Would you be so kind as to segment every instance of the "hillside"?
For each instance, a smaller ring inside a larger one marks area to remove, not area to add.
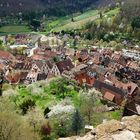
[[[126,117],[122,118],[121,122],[113,120],[109,121],[106,122],[97,126],[95,130],[94,128],[91,132],[87,133],[84,137],[78,137],[80,136],[75,137],[63,138],[58,139],[61,140],[139,140],[140,138],[140,134],[138,133],[140,129],[139,125],[140,117],[138,116],[132,116],[130,117]]]
[[[83,13],[84,14],[76,15],[73,17],[74,21],[75,22],[71,21],[71,17],[59,18],[55,20],[48,23],[46,28],[48,32],[49,31],[51,31],[49,30],[56,32],[58,32],[64,30],[66,31],[67,30],[79,29],[84,28],[82,27],[86,25],[85,24],[96,20],[99,19],[100,15],[99,17],[99,10],[90,10]],[[104,12],[104,16],[109,17],[107,18],[111,17],[115,17],[113,16],[116,15],[119,11],[119,9],[117,8],[112,10],[111,10],[105,13]]]
[[[105,5],[104,6],[115,2],[112,0],[109,1],[109,4],[107,0],[106,2],[103,0],[68,0],[34,0],[5,0],[7,1],[0,0],[0,16],[4,16],[14,14],[16,14],[20,12],[25,13],[26,11],[26,13],[30,11],[36,11],[36,13],[45,13],[48,15],[56,16],[60,16],[70,14],[74,12],[80,11],[81,12],[85,9],[90,8],[88,7],[93,7],[101,5]]]

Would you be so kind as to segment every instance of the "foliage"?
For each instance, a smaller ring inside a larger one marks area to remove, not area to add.
[[[140,17],[136,17],[134,18],[133,19],[133,20],[131,24],[131,25],[133,29],[136,28],[140,28]]]
[[[130,21],[135,17],[136,17],[140,16],[140,1],[139,0],[135,0],[131,1],[133,0],[128,0],[125,2],[126,3],[122,5],[121,9],[121,13],[120,13],[123,18],[125,17],[126,19]]]
[[[41,126],[41,133],[46,136],[50,135],[51,133],[51,127],[49,123],[48,122],[44,124]]]
[[[53,118],[63,119],[61,120],[66,119],[70,119],[64,116],[69,116],[70,113],[71,115],[74,111],[74,107],[69,99],[66,99],[62,101],[58,104],[50,108],[52,110],[48,113],[48,117],[50,118],[55,117]]]
[[[51,110],[47,107],[44,111],[44,114],[45,118],[48,118],[48,114]]]
[[[14,139],[21,140],[37,140],[38,138],[34,132],[32,130],[25,122],[20,119],[20,117],[12,113],[5,112],[1,112],[3,113],[0,113],[0,139],[3,140],[16,140]]]
[[[97,97],[96,92],[92,91],[87,91],[87,93],[85,92],[81,93],[80,100],[81,100],[80,109],[81,112],[84,117],[86,122],[89,124],[91,124],[91,121],[94,114],[93,107],[97,106],[95,107],[97,107],[100,102],[99,97]]]
[[[34,108],[30,108],[27,113],[28,114],[24,115],[25,120],[30,124],[30,127],[31,125],[34,129],[34,131],[40,131],[41,123],[42,125],[45,120],[42,110],[36,107]]]
[[[23,114],[26,114],[29,108],[31,108],[35,106],[35,101],[29,98],[28,98],[24,100],[23,101],[19,106],[22,111]]]
[[[39,20],[34,19],[32,20],[31,20],[30,24],[33,28],[36,32],[41,26],[41,24]]]
[[[73,94],[77,94],[77,91],[75,86],[74,85],[73,81],[71,81],[65,78],[60,77],[58,78],[57,78],[53,80],[50,81],[49,86],[45,88],[45,91],[48,93],[55,95],[60,99],[64,99],[66,97],[71,97],[75,95]],[[72,85],[72,87],[70,86],[68,85]],[[73,87],[75,88],[72,88]]]
[[[76,136],[78,134],[83,127],[83,120],[81,116],[79,111],[77,109],[76,111],[73,115],[72,120],[72,124],[71,128],[74,133],[75,131]]]
[[[51,110],[48,114],[49,120],[53,127],[53,131],[55,131],[55,134],[60,137],[63,137],[68,136],[70,130],[71,118],[71,117],[75,110],[74,106],[73,106],[71,101],[68,99],[64,99],[66,100],[62,101],[56,105],[50,108]]]
[[[21,140],[37,140],[39,139],[39,135],[38,137],[37,133],[33,132],[32,127],[30,127],[28,123],[22,119],[22,117],[16,114],[18,111],[14,103],[8,98],[0,98],[0,129],[0,140],[16,140],[14,139]]]

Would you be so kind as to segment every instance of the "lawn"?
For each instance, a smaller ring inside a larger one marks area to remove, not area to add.
[[[0,29],[0,33],[16,33],[29,32],[31,31],[27,25],[8,25],[6,26],[2,26]]]

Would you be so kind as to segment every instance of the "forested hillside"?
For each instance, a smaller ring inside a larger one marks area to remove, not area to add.
[[[61,16],[73,13],[74,12],[79,12],[77,11],[83,12],[83,10],[88,8],[90,7],[94,7],[96,6],[109,4],[115,2],[113,1],[115,0],[109,0],[109,2],[108,1],[100,0],[0,0],[0,16],[13,15],[17,15],[19,12],[26,13],[33,11],[40,14],[44,14],[56,16]]]

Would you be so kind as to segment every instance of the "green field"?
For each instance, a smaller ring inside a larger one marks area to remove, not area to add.
[[[26,32],[30,32],[31,31],[28,26],[24,25],[10,25],[6,26],[2,26],[0,29],[0,33],[15,33]]]
[[[87,22],[93,21],[99,19],[99,11],[97,10],[90,10],[84,13],[79,15],[75,15],[74,18],[74,22],[71,21],[71,17],[65,17],[54,20],[47,23],[46,24],[46,30],[47,32],[52,31],[57,31],[55,32],[59,31],[64,30],[81,29]],[[117,14],[119,11],[119,9],[117,8],[112,10],[111,10],[108,12],[104,13],[104,17],[106,15],[107,18],[110,18]]]
[[[93,20],[95,20],[98,16],[98,10],[90,10],[82,14],[74,16],[74,22],[71,21],[71,17],[69,16],[57,19],[48,23],[48,24],[46,27],[48,32],[51,26],[51,31],[57,31],[73,29],[78,29],[82,27],[82,25],[83,25],[87,22]]]

